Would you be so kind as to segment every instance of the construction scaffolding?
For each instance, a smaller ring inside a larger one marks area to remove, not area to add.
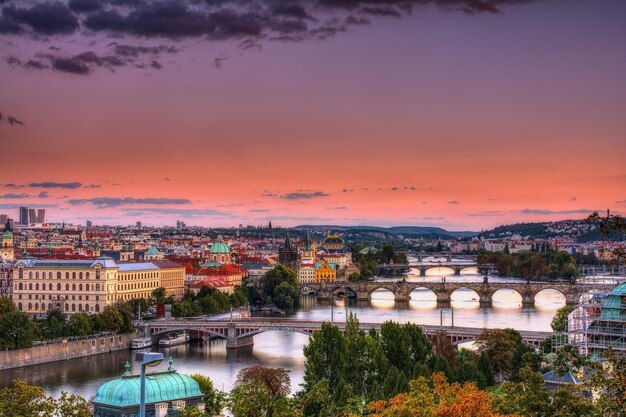
[[[578,348],[579,353],[586,356],[601,356],[610,346],[615,351],[621,354],[626,354],[626,282],[617,285],[610,291],[605,291],[594,289],[590,281],[591,288],[583,295],[577,308],[568,315],[568,342]]]

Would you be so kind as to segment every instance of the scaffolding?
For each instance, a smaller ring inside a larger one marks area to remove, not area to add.
[[[626,355],[626,281],[607,291],[591,289],[582,296],[578,307],[568,315],[568,342],[578,348],[579,353],[586,356],[601,356],[610,346],[615,352]]]

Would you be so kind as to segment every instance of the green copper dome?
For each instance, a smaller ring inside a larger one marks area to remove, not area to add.
[[[217,240],[213,243],[210,249],[210,253],[213,254],[230,254],[230,249],[227,244],[223,241],[221,236],[219,236]]]
[[[2,236],[3,239],[9,239],[13,238],[13,234],[9,231],[8,230],[4,232]]]
[[[600,316],[602,320],[617,321],[626,322],[626,282],[616,286],[605,299],[603,305]]]
[[[161,254],[155,246],[151,246],[147,252],[146,251],[146,255],[159,255]]]
[[[146,404],[150,404],[162,402],[166,402],[203,396],[198,384],[194,379],[186,375],[173,372],[161,372],[163,373],[148,374],[146,377]],[[100,386],[95,397],[92,401],[95,405],[122,407],[135,406],[139,405],[140,399],[140,378],[137,374],[112,380]]]

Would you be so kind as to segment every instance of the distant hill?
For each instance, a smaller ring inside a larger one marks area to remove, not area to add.
[[[466,237],[478,236],[478,232],[466,231],[448,231],[442,228],[436,227],[406,226],[384,227],[363,225],[357,226],[323,225],[300,225],[293,228],[297,230],[309,230],[314,231],[331,230],[356,232],[361,231],[372,231],[396,235],[400,234],[406,236],[422,236],[447,238]]]
[[[557,237],[572,238],[579,242],[588,242],[598,240],[624,240],[624,233],[602,236],[597,228],[593,225],[587,223],[581,219],[577,220],[565,220],[553,222],[525,223],[521,223],[499,226],[493,229],[481,232],[479,236],[489,240],[490,238],[497,239],[508,238],[515,235],[527,240],[557,238]]]

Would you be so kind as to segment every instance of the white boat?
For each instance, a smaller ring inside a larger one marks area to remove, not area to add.
[[[165,347],[169,347],[181,345],[187,343],[190,339],[190,335],[185,332],[183,333],[175,334],[159,340],[158,346]]]
[[[152,346],[153,343],[151,338],[149,337],[143,337],[145,338],[140,338],[132,339],[131,344],[131,348],[134,349],[139,349],[146,348]]]

